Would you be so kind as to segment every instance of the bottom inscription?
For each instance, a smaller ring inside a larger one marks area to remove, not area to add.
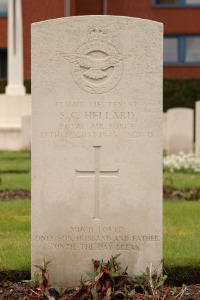
[[[87,250],[85,251],[92,250],[104,250],[102,251],[111,250],[118,250],[122,251],[137,250],[141,250],[143,249],[143,245],[127,244],[114,244],[110,243],[106,244],[99,243],[97,244],[51,244],[54,246],[55,250],[79,250],[77,251],[83,250]]]
[[[122,227],[72,227],[67,230],[70,234],[56,235],[34,235],[34,241],[36,242],[45,244],[52,247],[55,251],[89,251],[87,250],[96,251],[112,251],[116,250],[121,251],[140,251],[144,249],[145,245],[161,241],[158,235],[149,234],[147,235],[139,235],[135,234],[131,235],[127,235],[125,229]]]

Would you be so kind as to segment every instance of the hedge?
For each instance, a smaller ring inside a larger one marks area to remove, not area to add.
[[[200,78],[189,78],[185,79],[181,78],[176,79],[172,78],[165,78],[163,84],[163,99],[164,97],[163,106],[163,110],[166,111],[170,108],[177,107],[182,107],[195,108],[195,101],[200,100]]]
[[[163,110],[165,111],[170,108],[177,107],[184,107],[193,108],[194,110],[195,105],[195,101],[200,100],[200,78],[185,78],[187,79],[179,78],[165,78],[163,84],[163,95],[164,93]],[[7,84],[6,80],[2,79],[0,79],[0,93],[4,93],[6,84]],[[30,80],[25,80],[25,84],[27,93],[31,93],[31,84]]]

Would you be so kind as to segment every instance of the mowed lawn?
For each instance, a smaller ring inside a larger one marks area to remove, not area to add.
[[[0,191],[5,190],[20,190],[22,189],[30,191],[31,187],[31,157],[30,152],[26,151],[22,152],[16,152],[0,151],[0,180],[1,178],[0,185]]]
[[[185,266],[189,265],[194,266],[200,266],[200,255],[199,251],[200,243],[200,202],[196,201],[171,200],[169,201],[164,201],[164,231],[163,229],[164,237],[164,262],[167,267],[176,266]]]
[[[0,201],[0,271],[25,270],[30,270],[30,260],[31,252],[30,248],[31,244],[31,222],[30,218],[31,206],[30,200],[18,200],[14,201]]]
[[[30,233],[31,219],[30,221],[31,204],[30,199],[25,200],[5,201],[0,201],[0,279],[5,279],[8,274],[8,279],[12,279],[12,276],[21,279],[24,273],[26,274],[30,274],[30,254],[31,256],[30,243],[31,242]],[[14,152],[0,151],[0,193],[7,191],[12,191],[25,190],[30,191],[31,185],[31,163],[30,159],[31,157],[30,152]]]
[[[179,276],[182,269],[186,270],[185,274],[183,274],[183,278],[187,278],[187,269],[191,272],[194,270],[200,270],[200,256],[199,252],[200,240],[200,201],[174,200],[163,200],[163,207],[164,214],[163,219],[163,227],[164,241],[163,245],[164,261],[164,268],[171,274],[170,270],[176,273],[176,270],[179,270]],[[8,275],[11,280],[14,273],[14,279],[23,279],[24,274],[30,274],[31,260],[31,236],[30,232],[31,224],[31,220],[30,216],[31,210],[31,201],[27,199],[26,200],[4,201],[0,201],[0,279]],[[30,153],[26,152],[20,153],[12,153],[0,152],[0,168],[2,171],[0,174],[2,181],[0,187],[0,191],[7,189],[13,190],[20,189],[30,190]],[[180,182],[181,175],[187,184],[187,174],[172,174],[168,173],[167,177],[172,177],[173,182]],[[199,178],[192,175],[189,180],[191,182],[190,187],[200,188],[197,183]]]
[[[176,173],[164,172],[163,178],[163,182],[165,186],[177,189],[200,189],[200,173]]]
[[[164,257],[164,265],[167,270],[171,268],[180,268],[189,266],[192,269],[198,267],[200,268],[200,261],[199,248],[200,242],[199,238],[200,228],[200,203],[181,200],[172,200],[168,201],[164,201],[164,243],[163,247]],[[30,251],[31,245],[30,229],[31,225],[30,215],[31,205],[30,200],[15,200],[17,201],[4,202],[0,201],[0,274],[12,271],[19,271],[19,275],[23,271],[27,271],[29,274],[31,263],[31,255]]]

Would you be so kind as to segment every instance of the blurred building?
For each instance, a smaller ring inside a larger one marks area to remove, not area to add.
[[[22,0],[23,10],[23,25],[24,47],[24,73],[25,79],[30,79],[31,75],[31,70],[30,27],[31,23],[54,18],[58,18],[66,16],[106,14],[111,15],[120,15],[154,20],[164,23],[164,77],[200,77],[200,0]],[[6,78],[7,74],[7,0],[0,0],[0,77]]]

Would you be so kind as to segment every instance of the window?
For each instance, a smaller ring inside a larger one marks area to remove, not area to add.
[[[200,37],[187,37],[185,40],[186,44],[185,43],[185,48],[186,58],[185,56],[186,62],[200,62]]]
[[[157,7],[170,7],[177,6],[175,7],[180,6],[182,7],[187,6],[200,6],[200,0],[153,0],[153,5]]]
[[[5,49],[0,49],[0,78],[6,78],[7,76],[7,50]]]
[[[164,62],[178,62],[178,39],[175,37],[169,37],[164,39]]]
[[[185,0],[185,4],[189,4],[187,5],[192,4],[200,5],[200,0]]]
[[[8,4],[8,0],[0,0],[0,16],[7,16]]]
[[[179,0],[156,0],[155,3],[157,5],[170,5],[179,4]]]
[[[196,65],[200,65],[200,35],[192,35],[194,36],[186,35],[180,35],[178,36],[166,36],[164,39],[164,64],[168,65],[169,64],[179,64]]]

